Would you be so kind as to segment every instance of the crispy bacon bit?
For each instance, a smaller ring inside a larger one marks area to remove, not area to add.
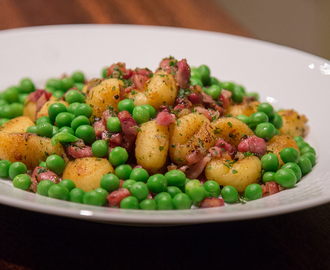
[[[132,149],[138,132],[137,128],[138,126],[136,122],[133,118],[129,113],[128,111],[121,111],[118,115],[119,120],[121,124],[123,135],[124,133],[123,140],[120,146],[124,147],[129,153]]]
[[[219,139],[216,144],[216,146],[217,146],[223,149],[227,152],[228,152],[229,155],[231,155],[235,152],[235,148],[232,145],[221,139]]]
[[[205,93],[202,93],[203,97],[203,104],[206,108],[210,108],[219,112],[221,116],[223,116],[226,110],[222,107],[221,107],[218,105],[216,103],[212,98],[212,97]]]
[[[123,135],[120,133],[112,133],[110,138],[108,137],[109,142],[109,146],[112,148],[114,148],[121,145],[121,144],[123,140]]]
[[[174,114],[171,114],[163,111],[161,112],[157,115],[156,122],[159,125],[164,126],[168,126],[172,123],[174,123],[176,119]]]
[[[203,95],[196,93],[192,93],[188,96],[188,100],[193,104],[201,104],[203,101]]]
[[[209,121],[213,121],[212,120],[211,112],[204,108],[200,107],[195,107],[194,110],[195,111],[198,113],[203,114]]]
[[[32,175],[32,179],[35,179],[37,182],[38,183],[42,181],[43,180],[49,180],[55,183],[56,184],[60,182],[60,179],[57,174],[53,172],[46,168],[37,166],[33,171]]]
[[[105,131],[105,126],[102,121],[97,121],[93,123],[92,127],[94,128],[96,137],[101,138],[102,136],[103,131]]]
[[[271,182],[266,182],[265,185],[261,185],[261,186],[263,190],[263,197],[265,197],[271,195],[272,195],[279,192],[280,191],[279,186],[275,181],[269,181]]]
[[[222,90],[222,91],[219,97],[219,101],[222,102],[222,105],[224,109],[228,109],[230,105],[230,101],[229,99],[231,95],[231,94],[232,93],[226,90]],[[229,92],[230,94],[229,96],[228,94],[227,96],[227,92]]]
[[[189,87],[190,82],[190,78],[191,74],[190,67],[187,62],[186,59],[182,59],[176,63],[178,69],[175,75],[175,79],[177,83],[181,88],[185,89]]]
[[[267,145],[265,141],[263,139],[256,136],[252,136],[245,139],[238,145],[238,151],[243,152],[243,153],[248,151],[252,153],[257,154],[263,155],[266,154],[267,149]]]
[[[108,68],[107,69],[107,77],[112,76],[114,78],[118,78],[122,75],[119,73],[125,74],[127,73],[126,66],[126,64],[122,62],[118,62],[118,63],[113,64]]]
[[[192,165],[202,160],[205,155],[204,155],[199,151],[193,151],[193,152],[186,156],[186,161],[188,166]]]
[[[208,208],[224,206],[225,205],[224,203],[224,199],[217,198],[211,197],[207,197],[209,198],[205,198],[202,202],[201,201],[200,208]]]
[[[189,166],[189,169],[186,171],[185,171],[187,178],[192,179],[196,179],[203,171],[207,162],[208,162],[211,160],[211,156],[209,155],[207,155],[201,160],[193,165]]]
[[[72,157],[77,159],[78,158],[92,157],[93,155],[92,149],[91,146],[86,146],[82,148],[77,147],[73,146],[69,146],[66,150],[68,155],[72,156]]]
[[[108,202],[110,207],[120,207],[120,202],[125,198],[131,195],[130,191],[128,189],[124,188],[120,188],[120,189],[114,191],[110,193],[107,197]]]

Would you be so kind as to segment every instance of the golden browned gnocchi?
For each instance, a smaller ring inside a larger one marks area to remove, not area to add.
[[[2,125],[1,124],[0,131],[4,131],[14,133],[24,133],[26,132],[28,127],[35,125],[34,123],[29,117],[25,116],[21,116],[10,120]]]
[[[169,129],[167,126],[162,126],[157,124],[155,119],[142,124],[136,138],[135,156],[138,165],[140,165],[144,168],[151,174],[159,173],[164,169],[167,164],[166,163],[168,157],[169,141],[170,140]]]
[[[239,115],[243,115],[250,116],[257,111],[258,105],[261,103],[258,101],[252,101],[247,103],[231,105],[227,110],[226,113],[226,115],[230,115],[233,117],[235,117]]]
[[[135,106],[141,105],[148,104],[152,106],[157,110],[159,109],[161,105],[173,105],[177,94],[177,90],[176,83],[172,75],[166,73],[162,71],[159,71],[150,79],[144,85],[142,90],[135,89],[128,94],[127,93],[127,98],[132,99],[134,102]]]
[[[211,125],[209,120],[202,114],[196,113],[190,113],[178,119],[175,123],[171,124],[170,131],[170,149],[169,151],[171,160],[177,164],[182,165],[187,163],[187,157],[194,152],[203,151],[205,152],[211,147],[215,144],[215,139],[213,135],[213,129]]]
[[[306,124],[308,120],[307,119],[305,115],[301,115],[299,114],[294,110],[283,110],[278,112],[279,115],[281,115],[283,121],[283,125],[279,130],[282,135],[290,135],[291,137],[300,136],[304,137],[306,135],[307,129]]]
[[[212,180],[216,181],[219,185],[224,186],[232,186],[239,192],[244,192],[245,188],[249,185],[254,183],[258,183],[261,179],[261,162],[259,158],[254,156],[250,156],[234,162],[233,160],[224,158],[214,159],[208,162],[205,167],[205,175],[208,180]]]

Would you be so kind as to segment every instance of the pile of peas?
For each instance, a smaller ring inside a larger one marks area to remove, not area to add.
[[[144,168],[133,168],[127,164],[128,154],[125,148],[119,147],[114,148],[108,156],[109,146],[104,140],[96,140],[95,132],[89,119],[92,115],[92,108],[85,103],[85,95],[81,92],[84,86],[85,78],[83,72],[77,71],[70,76],[59,79],[51,78],[46,82],[46,90],[52,93],[55,97],[60,98],[65,94],[65,101],[69,103],[68,107],[59,102],[51,104],[48,109],[49,116],[45,116],[38,118],[35,125],[28,128],[27,132],[35,133],[41,136],[51,138],[54,145],[58,142],[65,143],[72,142],[82,139],[85,144],[91,145],[94,157],[107,158],[115,168],[115,174],[105,174],[100,180],[100,187],[88,192],[76,187],[74,182],[69,179],[65,179],[56,184],[49,180],[42,180],[37,187],[37,193],[43,196],[96,206],[102,206],[107,204],[107,197],[110,193],[119,189],[121,179],[125,181],[122,186],[130,191],[131,195],[123,199],[120,203],[120,208],[127,209],[158,210],[189,209],[208,197],[218,198],[220,194],[226,203],[233,203],[238,201],[239,195],[236,189],[231,186],[220,187],[216,182],[211,180],[202,185],[198,179],[193,180],[187,179],[182,171],[178,170],[169,171],[165,175],[157,174],[150,176]],[[276,155],[272,153],[268,153],[261,158],[262,172],[262,179],[264,183],[273,181],[286,188],[290,188],[300,181],[301,177],[309,173],[316,162],[316,152],[302,137],[298,136],[294,138],[300,151],[290,147],[284,148],[279,155],[285,164],[279,170],[279,161]],[[210,77],[210,70],[205,64],[195,68],[191,68],[191,85],[200,85],[207,94],[217,101],[223,88],[230,91],[234,102],[241,103],[244,96],[253,96],[259,99],[258,93],[246,93],[243,86],[230,82],[221,82],[214,77]],[[29,93],[35,91],[35,86],[30,79],[24,77],[17,86],[8,87],[0,96],[0,125],[11,119],[22,115],[24,102]],[[261,103],[258,107],[256,112],[249,117],[241,114],[237,118],[247,124],[252,129],[258,137],[270,140],[277,134],[282,126],[282,119],[269,103]],[[21,162],[11,162],[7,160],[0,160],[0,177],[13,179],[13,186],[25,190],[30,190],[31,184],[31,179],[27,174],[27,167]],[[152,106],[148,105],[135,106],[132,100],[124,99],[119,102],[117,111],[128,111],[139,125],[156,117],[156,111]],[[63,173],[66,165],[64,160],[58,155],[51,155],[44,161],[40,161],[39,166],[47,168],[59,175]],[[260,184],[251,184],[245,190],[244,195],[247,200],[254,200],[262,197],[263,192]],[[110,117],[107,123],[107,127],[110,132],[121,132],[122,128],[118,117]],[[107,69],[103,69],[102,74],[103,79],[107,77]],[[148,198],[150,192],[157,195],[152,199]]]
[[[256,93],[247,93],[244,87],[240,85],[233,82],[221,82],[216,78],[211,76],[210,68],[206,65],[201,65],[198,67],[191,67],[191,85],[199,85],[203,88],[204,92],[212,97],[217,102],[221,93],[222,89],[225,89],[231,92],[233,101],[237,103],[242,103],[244,96],[254,96],[258,100],[260,96]]]

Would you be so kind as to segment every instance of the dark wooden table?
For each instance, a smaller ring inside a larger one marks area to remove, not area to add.
[[[0,204],[0,269],[204,269],[208,268],[219,269],[330,269],[330,204],[279,216],[244,221],[173,227],[129,227],[101,224],[26,211]],[[210,0],[152,0],[127,1],[119,0],[110,1],[96,0],[59,0],[55,1],[31,0],[0,0],[0,30],[27,26],[59,24],[94,23],[162,25],[208,30],[250,37],[252,36],[226,12]]]

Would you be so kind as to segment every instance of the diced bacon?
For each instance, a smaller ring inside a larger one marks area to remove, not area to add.
[[[120,188],[120,189],[114,191],[110,193],[107,197],[108,202],[110,207],[120,207],[120,202],[125,198],[131,195],[131,194],[128,189],[124,188]]]
[[[216,144],[216,146],[217,146],[224,149],[227,153],[228,152],[229,155],[232,155],[235,151],[235,149],[232,145],[221,139],[219,139]]]
[[[174,114],[171,114],[163,111],[161,112],[157,115],[156,122],[159,125],[164,126],[168,126],[172,123],[174,123],[176,119]]]
[[[67,149],[67,154],[77,159],[78,158],[92,157],[93,155],[92,149],[91,146],[86,146],[82,148],[77,147],[73,146],[69,146]]]
[[[222,103],[222,105],[224,109],[228,109],[230,105],[230,101],[228,96],[225,94],[224,94],[225,92],[223,91],[229,92],[230,94],[232,93],[226,90],[222,90],[222,91],[219,97],[219,101],[223,102]]]
[[[181,88],[185,89],[189,87],[190,81],[191,72],[190,67],[187,62],[186,59],[183,59],[177,62],[177,64],[178,70],[175,75],[175,79],[177,83]]]
[[[35,193],[37,193],[37,187],[38,183],[36,179],[31,177],[30,175],[26,174],[27,175],[31,178],[31,185],[29,190]]]
[[[140,68],[136,68],[133,72],[133,73],[138,75],[147,76],[148,76],[149,78],[150,74],[152,74],[152,71],[146,68],[142,69]]]
[[[277,193],[281,190],[279,190],[279,185],[274,181],[269,181],[271,182],[266,182],[265,186],[266,188],[266,192],[270,195]]]
[[[122,62],[118,62],[118,63],[113,64],[108,68],[107,69],[107,77],[111,76],[111,74],[114,78],[118,78],[119,76],[119,71],[120,71],[124,74],[126,74],[127,70],[126,69],[126,64]]]
[[[112,148],[116,148],[114,147],[120,146],[123,140],[123,135],[120,133],[112,133],[110,138],[109,139],[109,146]]]
[[[119,182],[120,180],[119,189],[123,187],[121,186],[126,182],[124,180],[120,179]]]
[[[208,208],[224,206],[225,205],[224,203],[224,199],[217,198],[213,197],[207,197],[209,198],[205,198],[202,202],[201,201],[200,208]]]
[[[194,109],[197,113],[201,113],[202,114],[210,121],[212,121],[212,116],[210,114],[211,112],[204,108],[200,107],[195,107]]]
[[[159,70],[163,70],[170,74],[172,70],[170,66],[170,63],[172,60],[168,58],[163,59],[161,62],[160,62],[158,70],[155,71],[157,72]]]
[[[194,179],[198,178],[198,177],[203,171],[207,162],[208,162],[211,160],[211,156],[209,155],[207,155],[201,160],[193,165],[189,166],[189,167],[188,171],[184,172],[186,173],[186,177],[190,179]]]
[[[107,122],[110,117],[112,117],[117,116],[114,111],[110,111],[108,108],[107,110],[105,110],[102,114],[101,120],[103,125],[104,125],[107,130]]]
[[[49,99],[50,98],[52,94],[51,93],[46,91],[46,90],[41,89],[37,89],[37,90],[29,94],[27,98],[29,100],[32,102],[37,103],[38,99],[43,95],[45,94],[48,101]]]
[[[188,96],[188,100],[193,104],[201,104],[203,101],[203,95],[197,93],[193,93]]]
[[[170,113],[171,113],[171,109],[166,105],[161,105],[159,109],[159,111]]]
[[[266,154],[267,149],[267,145],[265,141],[263,139],[256,136],[252,136],[245,139],[238,145],[238,151],[241,152],[248,152],[248,151],[252,153],[262,155]]]
[[[219,112],[221,116],[223,116],[225,111],[225,109],[216,104],[216,103],[212,98],[212,97],[207,94],[203,92],[202,94],[203,96],[203,104],[206,108],[210,108]]]
[[[205,155],[204,155],[199,151],[193,151],[193,152],[186,156],[186,161],[188,166],[192,165],[202,160]]]
[[[199,180],[202,186],[206,183],[204,182],[207,182],[208,181],[204,174],[202,174],[196,179]]]
[[[37,182],[38,183],[42,181],[43,180],[49,180],[55,183],[56,184],[60,182],[60,180],[59,176],[55,173],[46,168],[37,166],[33,171],[32,175],[32,179],[35,179]]]
[[[223,152],[222,148],[218,147],[219,146],[216,146],[212,147],[208,150],[209,154],[210,152],[212,156],[215,157],[220,158],[222,155],[222,150]]]
[[[122,131],[125,135],[129,135],[136,136],[138,131],[137,128],[137,123],[129,113],[128,111],[121,111],[118,115],[119,120],[121,124],[122,130]]]
[[[134,85],[135,86],[132,86],[134,89],[143,90],[143,88],[144,84],[148,81],[149,77],[147,76],[145,76],[136,74],[132,76],[132,81]]]
[[[93,123],[92,127],[94,128],[96,137],[101,138],[102,136],[103,131],[105,131],[105,126],[102,121],[97,121]]]

